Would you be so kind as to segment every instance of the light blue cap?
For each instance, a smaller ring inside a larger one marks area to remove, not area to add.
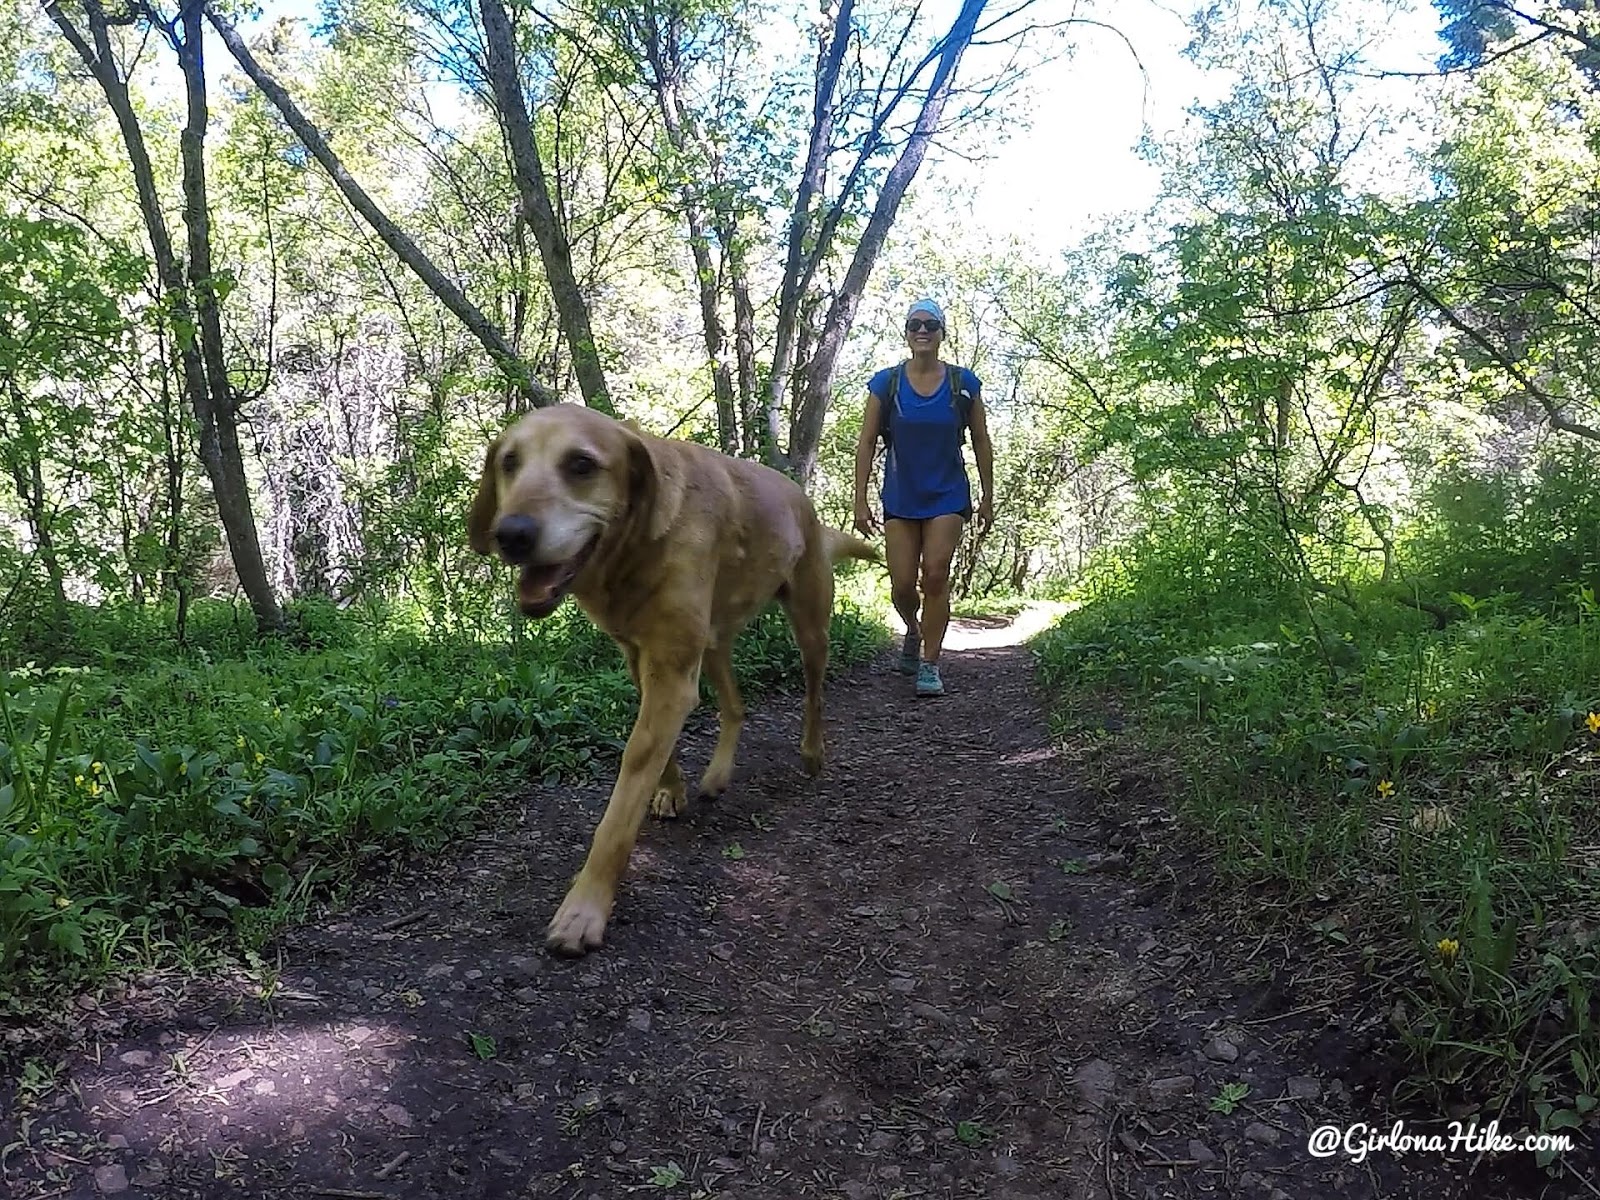
[[[914,302],[907,311],[906,317],[908,321],[919,312],[927,313],[935,318],[943,325],[945,321],[944,315],[941,308],[933,299],[925,297]]]

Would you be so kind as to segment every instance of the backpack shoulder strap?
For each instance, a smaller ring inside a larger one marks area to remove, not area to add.
[[[947,364],[947,376],[952,405],[960,418],[959,431],[964,443],[974,400],[973,394],[965,386],[962,369],[955,364]]]
[[[898,397],[903,367],[903,363],[898,363],[891,369],[887,383],[884,403],[880,407],[880,437],[886,445],[891,442],[893,421],[898,412],[899,404]]]

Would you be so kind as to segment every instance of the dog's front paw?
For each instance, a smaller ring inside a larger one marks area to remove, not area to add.
[[[562,955],[581,956],[601,946],[608,919],[608,906],[593,897],[573,891],[568,894],[547,928],[545,941],[548,949]]]
[[[661,819],[675,819],[687,808],[686,786],[680,777],[674,785],[662,784],[657,787],[650,805],[651,816]]]
[[[803,746],[801,752],[803,770],[808,777],[815,778],[821,774],[824,766],[824,751],[821,745],[814,746]]]

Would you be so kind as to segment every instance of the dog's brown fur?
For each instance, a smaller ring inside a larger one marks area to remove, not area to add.
[[[834,596],[834,564],[846,558],[882,561],[871,544],[822,525],[804,489],[779,471],[680,440],[660,438],[580,405],[563,404],[532,411],[502,433],[488,449],[479,488],[467,521],[470,544],[479,554],[508,556],[495,540],[525,517],[537,522],[538,536],[518,593],[524,611],[536,618],[549,615],[568,591],[585,613],[620,645],[641,700],[610,799],[583,866],[545,932],[549,949],[579,955],[599,946],[647,806],[655,817],[676,817],[687,801],[675,749],[683,723],[696,704],[702,669],[716,688],[721,733],[699,788],[700,795],[719,795],[730,782],[745,709],[734,680],[730,651],[739,632],[776,596],[787,610],[803,662],[806,695],[800,757],[809,776],[820,773],[824,761],[823,690]],[[575,565],[576,573],[552,594],[551,582]]]

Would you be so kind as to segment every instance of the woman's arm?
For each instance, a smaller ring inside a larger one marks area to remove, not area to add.
[[[854,493],[855,527],[865,536],[870,536],[877,526],[868,502],[867,490],[880,429],[880,404],[877,396],[869,389],[855,454]]]
[[[980,531],[987,531],[993,519],[993,448],[987,425],[981,392],[974,397],[969,421],[975,460],[980,480],[980,502],[978,510]]]

